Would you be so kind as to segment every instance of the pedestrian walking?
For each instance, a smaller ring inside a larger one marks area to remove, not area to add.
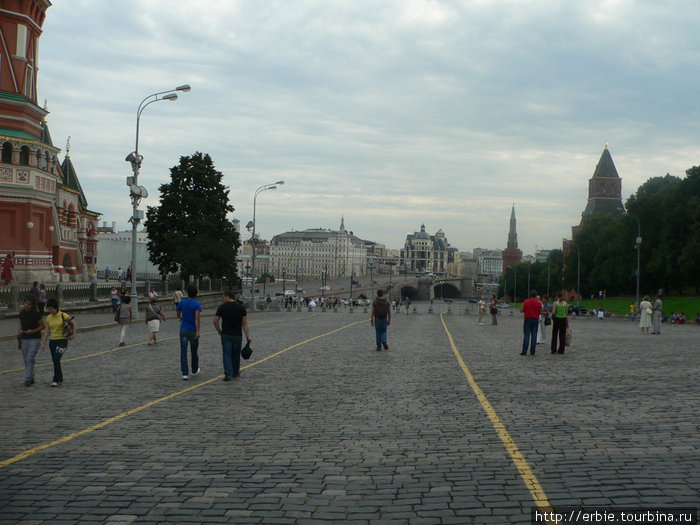
[[[249,332],[246,309],[236,298],[233,290],[227,290],[224,294],[224,303],[218,307],[213,321],[216,330],[221,336],[222,353],[224,373],[224,381],[229,381],[234,378],[240,377],[240,362],[242,342],[242,334],[245,333],[247,343],[252,342]]]
[[[542,310],[539,317],[538,322],[538,335],[537,344],[546,343],[546,327],[551,323],[551,319],[550,315],[552,307],[549,303],[549,296],[545,295],[541,299],[542,305]]]
[[[132,307],[130,306],[131,298],[129,295],[123,297],[124,302],[120,305],[119,310],[119,320],[118,322],[121,326],[119,346],[125,346],[125,338],[129,324],[130,324],[133,317]]]
[[[38,281],[34,281],[31,288],[30,287],[29,293],[35,296],[36,299],[38,300],[40,294],[38,286]]]
[[[122,282],[120,288],[118,292],[120,303],[124,303],[125,301],[125,297],[129,296],[130,294],[129,290],[127,287],[126,282]]]
[[[492,319],[492,325],[497,325],[498,309],[498,303],[497,299],[495,295],[492,295],[490,306],[490,312]]]
[[[112,313],[116,313],[119,301],[119,293],[116,287],[117,286],[112,286],[110,293],[111,302],[112,306]]]
[[[375,328],[376,338],[376,350],[381,351],[382,347],[386,350],[388,349],[387,338],[387,329],[390,324],[391,318],[391,309],[389,304],[384,296],[385,292],[381,289],[377,291],[377,297],[373,302],[370,321],[372,326]]]
[[[39,312],[42,316],[45,315],[45,309],[47,298],[46,286],[42,282],[39,286],[39,291],[38,304],[37,302]]]
[[[157,334],[159,331],[161,321],[167,321],[161,307],[158,303],[158,296],[156,295],[150,298],[150,303],[146,308],[145,322],[149,331],[149,336],[148,345],[157,344]]]
[[[74,319],[66,313],[59,310],[59,305],[56,299],[48,299],[46,305],[48,312],[46,319],[46,327],[40,349],[44,349],[48,339],[54,370],[53,380],[50,384],[51,387],[57,387],[63,383],[63,376],[61,364],[61,360],[68,346],[68,341],[74,339],[77,329],[76,323]],[[70,335],[66,335],[65,325],[68,325],[69,329]]]
[[[106,266],[105,271],[104,269],[105,281],[108,282],[109,280],[111,271],[109,267],[110,266]]]
[[[124,275],[124,273],[121,267],[118,267],[117,274],[117,278],[119,282],[123,281]]]
[[[173,296],[173,300],[176,307],[177,309],[177,306],[182,299],[183,299],[184,295],[182,291],[178,289],[174,292]]]
[[[523,333],[524,333],[523,344],[521,355],[527,355],[529,345],[531,355],[535,355],[538,327],[538,321],[542,306],[539,300],[537,300],[537,291],[531,290],[529,299],[524,300],[520,308],[520,312],[524,314]]]
[[[482,318],[486,310],[486,300],[485,296],[481,295],[480,299],[478,302],[478,325],[483,325],[482,320]]]
[[[553,321],[551,348],[551,354],[557,353],[562,354],[564,353],[566,344],[566,331],[568,327],[568,306],[567,302],[563,300],[563,293],[557,293],[557,298],[552,307],[552,323]]]
[[[408,296],[407,296],[405,300],[405,304],[406,314],[407,316],[409,314],[410,302],[410,300]]]
[[[663,307],[660,293],[656,295],[654,303],[652,308],[653,312],[652,317],[652,321],[653,327],[652,334],[660,335],[661,322],[662,310]]]
[[[11,254],[7,254],[2,264],[2,271],[0,276],[4,285],[10,285],[13,278],[12,273],[12,269],[15,265],[14,260],[15,255],[14,252]]]
[[[42,316],[37,307],[36,295],[30,294],[25,297],[23,309],[19,313],[19,334],[23,359],[25,366],[25,372],[24,385],[27,387],[34,384],[34,371],[35,359],[40,347],[42,334],[45,328],[45,324]]]
[[[652,313],[653,312],[651,303],[648,296],[644,296],[639,306],[640,316],[640,321],[639,326],[641,330],[642,334],[649,334],[649,328],[651,327]]]
[[[201,303],[195,299],[198,293],[196,286],[190,285],[187,289],[188,298],[180,300],[177,306],[177,317],[181,320],[180,333],[181,364],[182,380],[189,380],[188,357],[188,343],[191,351],[191,362],[192,376],[196,375],[200,372],[198,351],[200,332],[200,317],[202,309]]]

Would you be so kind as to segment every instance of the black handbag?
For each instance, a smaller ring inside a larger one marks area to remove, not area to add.
[[[552,324],[552,320],[550,316],[548,315],[546,315],[544,319],[544,325],[547,326],[551,325]]]
[[[246,360],[250,358],[253,352],[253,351],[250,346],[250,343],[246,343],[246,344],[241,350],[241,356]]]

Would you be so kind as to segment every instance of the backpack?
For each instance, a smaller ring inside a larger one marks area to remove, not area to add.
[[[63,336],[68,338],[74,335],[74,330],[73,326],[70,322],[76,317],[73,315],[67,314],[63,311],[62,316],[64,321],[63,326]],[[66,315],[69,315],[69,317],[66,321]]]
[[[374,316],[377,318],[386,318],[388,315],[388,311],[389,307],[388,303],[384,298],[380,298],[375,300],[373,304],[374,312]]]

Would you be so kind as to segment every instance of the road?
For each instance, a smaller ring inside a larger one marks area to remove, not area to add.
[[[478,326],[475,316],[461,313],[427,313],[427,304],[417,304],[417,313],[395,314],[389,329],[389,351],[375,352],[373,333],[363,309],[317,312],[268,312],[249,315],[254,352],[238,380],[223,382],[220,348],[209,311],[205,314],[201,342],[201,374],[185,382],[180,377],[176,322],[165,322],[158,346],[147,346],[145,325],[131,325],[126,347],[119,347],[117,326],[80,332],[64,357],[64,385],[50,389],[51,367],[47,353],[40,354],[36,385],[24,387],[21,357],[13,341],[0,341],[3,437],[0,447],[0,523],[502,523],[530,523],[531,510],[570,505],[621,505],[647,508],[697,506],[700,489],[700,394],[696,326],[665,326],[662,336],[641,336],[635,324],[619,320],[573,319],[574,343],[564,355],[553,355],[541,344],[535,357],[519,357],[522,321],[515,315],[501,314],[498,326]],[[87,314],[78,325],[90,326]]]

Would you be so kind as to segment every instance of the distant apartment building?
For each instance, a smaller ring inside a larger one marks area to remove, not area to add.
[[[475,253],[478,263],[478,272],[479,280],[489,282],[496,282],[503,272],[503,261],[502,252],[499,250],[488,250],[476,249]]]
[[[455,262],[455,258],[459,251],[451,248],[446,238],[445,234],[441,229],[437,231],[435,235],[431,235],[426,232],[426,227],[422,223],[420,231],[407,235],[405,242],[404,248],[401,253],[401,264],[409,272],[418,272],[447,273],[448,264]]]
[[[270,261],[272,272],[280,277],[284,271],[287,276],[297,275],[301,277],[319,277],[325,273],[331,278],[337,278],[367,275],[367,242],[361,239],[345,229],[344,220],[342,218],[339,230],[323,229],[309,229],[301,231],[290,231],[274,236],[270,243]]]

